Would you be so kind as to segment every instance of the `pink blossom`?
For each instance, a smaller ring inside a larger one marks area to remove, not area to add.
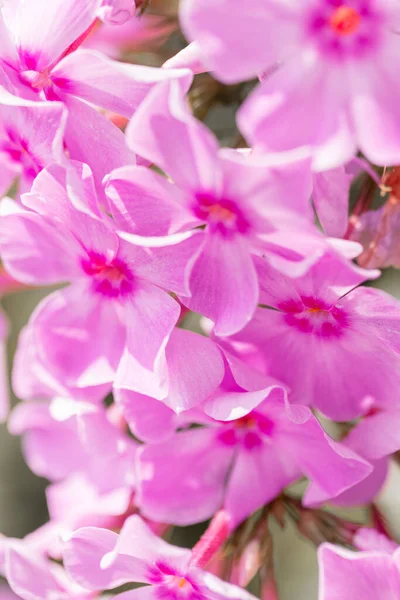
[[[378,550],[362,552],[354,552],[327,544],[323,544],[319,550],[320,577],[319,594],[319,600],[352,600],[359,598],[365,600],[376,600],[376,598],[384,598],[388,600],[396,600],[400,593],[400,575],[398,566],[399,556],[398,550],[392,555]]]
[[[252,595],[238,587],[233,586],[202,570],[193,563],[191,551],[170,545],[155,535],[138,516],[133,516],[126,521],[119,536],[109,530],[93,528],[83,528],[77,531],[66,545],[64,553],[64,563],[68,572],[74,580],[85,588],[91,590],[111,589],[126,583],[139,582],[147,585],[136,590],[120,594],[120,600],[157,600],[162,598],[166,600],[224,600],[228,598],[235,600],[255,600]]]
[[[126,220],[136,221],[138,209],[132,201],[132,191],[136,189],[154,200],[148,209],[164,215],[165,226],[175,231],[186,230],[190,227],[203,227],[203,247],[193,269],[190,283],[191,297],[179,296],[185,306],[210,318],[216,323],[216,332],[229,335],[239,330],[251,319],[259,299],[259,289],[254,261],[257,256],[267,253],[276,266],[292,275],[303,273],[321,252],[326,242],[314,226],[310,203],[311,181],[308,162],[299,160],[289,165],[271,162],[257,155],[249,157],[240,152],[218,149],[217,141],[203,125],[194,119],[187,109],[183,95],[185,88],[181,82],[172,81],[154,89],[135,114],[127,129],[128,142],[137,153],[155,164],[172,177],[175,185],[170,184],[152,172],[126,169],[110,178],[107,187],[109,198],[126,216]],[[141,213],[139,226],[151,227],[151,221]],[[151,235],[162,234],[153,228]],[[123,237],[129,241],[129,235]]]
[[[399,303],[385,292],[370,288],[356,286],[364,281],[370,272],[353,269],[352,265],[338,260],[337,254],[327,253],[302,277],[290,280],[268,266],[266,262],[260,266],[261,301],[265,308],[258,308],[253,319],[243,331],[236,335],[235,339],[252,343],[263,352],[271,375],[279,379],[291,389],[291,401],[311,405],[335,420],[346,421],[363,415],[371,397],[375,406],[394,406],[398,400],[399,386],[397,365],[400,358],[399,334],[400,320]]]
[[[232,529],[255,511],[272,500],[288,485],[304,474],[312,480],[304,500],[307,505],[317,504],[335,496],[365,478],[371,471],[370,465],[345,447],[335,442],[327,436],[310,410],[305,407],[290,408],[285,404],[283,390],[277,390],[267,399],[242,418],[226,422],[212,422],[210,426],[182,432],[163,443],[145,446],[138,451],[138,485],[136,501],[145,516],[176,524],[185,525],[205,520],[223,505],[231,517]],[[232,410],[237,403],[236,398],[231,397]]]
[[[255,0],[251,11],[246,10],[241,0],[184,0],[181,11],[182,24],[190,39],[199,42],[206,63],[223,81],[231,83],[273,70],[240,110],[239,121],[243,132],[251,144],[261,144],[267,150],[282,151],[305,146],[312,152],[314,165],[320,171],[342,164],[353,156],[357,146],[373,162],[381,165],[394,164],[400,160],[400,145],[397,125],[399,52],[400,44],[396,29],[399,19],[399,8],[396,2],[384,0],[356,0],[346,3],[319,0],[278,2],[274,0]]]
[[[21,281],[37,285],[73,281],[71,285],[46,297],[33,314],[29,326],[43,366],[64,385],[85,388],[129,379],[129,386],[137,384],[136,391],[141,392],[147,381],[163,368],[165,345],[179,317],[180,306],[166,291],[189,295],[189,272],[199,245],[197,232],[157,240],[158,247],[149,247],[154,241],[139,237],[135,245],[126,243],[117,236],[112,222],[100,214],[90,170],[84,165],[76,164],[67,171],[57,167],[46,168],[35,180],[31,193],[23,196],[24,205],[32,209],[3,217],[0,226],[0,244],[2,257],[8,271]]]
[[[98,187],[103,178],[111,169],[135,162],[135,158],[126,147],[123,134],[91,105],[98,106],[129,118],[151,87],[159,82],[186,73],[162,69],[119,63],[93,51],[77,49],[96,25],[96,16],[101,0],[53,0],[50,9],[47,0],[36,0],[27,4],[24,0],[6,0],[0,14],[0,27],[2,38],[0,49],[0,66],[11,80],[19,94],[31,99],[56,100],[63,102],[69,110],[65,134],[65,140],[70,157],[91,165]],[[36,25],[39,20],[41,25],[39,31]]]

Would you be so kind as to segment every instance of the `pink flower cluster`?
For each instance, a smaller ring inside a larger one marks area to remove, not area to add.
[[[112,591],[119,600],[252,600],[245,587],[259,570],[263,600],[270,599],[272,575],[266,563],[267,517],[291,501],[287,487],[305,477],[308,483],[299,511],[318,517],[321,505],[371,505],[386,479],[390,457],[400,449],[400,303],[384,291],[364,284],[381,276],[374,268],[394,264],[397,247],[377,230],[377,214],[395,214],[397,187],[380,176],[400,162],[400,4],[395,0],[250,0],[180,0],[180,24],[190,44],[159,68],[118,61],[92,48],[104,27],[108,45],[118,45],[118,26],[139,30],[137,19],[148,3],[128,0],[3,0],[0,4],[0,256],[4,266],[2,295],[29,286],[54,286],[32,313],[19,338],[12,374],[13,391],[22,400],[9,416],[9,431],[21,436],[26,460],[33,472],[48,479],[49,523],[22,540],[1,538],[0,571],[16,595],[26,600],[84,600]],[[391,541],[361,545],[359,532],[350,542],[360,553],[330,545],[320,547],[320,600],[400,597],[399,552]],[[237,125],[250,147],[224,149],[210,129],[193,115],[188,99],[195,73],[210,71],[217,80],[229,84],[259,78],[237,113]],[[211,525],[192,551],[168,544],[161,537],[173,527],[197,524],[211,519]],[[389,200],[369,219],[370,201],[361,194],[349,221],[349,196],[355,180],[389,195]],[[7,328],[2,316],[0,356],[4,359]],[[8,417],[6,391],[1,396],[0,417]],[[340,424],[340,434],[330,436],[332,421]],[[375,260],[353,259],[373,251]],[[394,235],[389,221],[384,235]]]

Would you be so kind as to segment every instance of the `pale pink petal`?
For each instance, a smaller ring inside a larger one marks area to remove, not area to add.
[[[342,85],[342,68],[330,65],[329,77],[326,77],[326,65],[324,61],[317,65],[314,59],[310,61],[306,52],[303,61],[292,59],[274,73],[252,94],[239,111],[239,125],[243,133],[252,145],[256,145],[266,150],[279,152],[288,151],[301,147],[309,149],[313,157],[313,168],[318,171],[338,167],[352,158],[355,152],[355,144],[350,128],[347,110],[347,87]]]
[[[183,28],[189,40],[197,40],[205,56],[205,61],[209,69],[214,71],[218,79],[228,83],[236,82],[256,76],[264,71],[272,64],[283,58],[283,49],[282,38],[286,43],[286,52],[292,48],[292,30],[289,11],[282,6],[280,12],[273,9],[273,3],[257,2],[250,11],[244,10],[242,0],[233,0],[228,3],[223,0],[186,0],[182,3],[180,15]]]
[[[128,390],[118,389],[114,393],[116,402],[123,408],[124,417],[135,436],[148,443],[157,443],[162,442],[171,437],[177,427],[177,418],[174,412],[161,401]]]
[[[356,533],[353,539],[355,547],[359,550],[364,551],[377,551],[387,553],[391,556],[398,548],[397,543],[390,539],[385,535],[377,530],[369,527],[360,527]]]
[[[223,504],[224,482],[234,456],[234,447],[227,446],[215,441],[215,431],[203,428],[177,434],[174,438],[165,443],[148,446],[139,451],[138,465],[139,475],[139,483],[137,495],[137,501],[144,515],[155,520],[182,525],[187,525],[206,520]]]
[[[183,571],[187,571],[191,558],[191,551],[187,549],[174,546],[166,542],[152,531],[142,518],[137,515],[133,515],[126,520],[122,528],[115,547],[115,554],[121,554],[131,556],[147,563],[152,564],[158,560],[166,560],[172,566]]]
[[[318,217],[326,235],[334,237],[343,237],[347,229],[349,213],[349,201],[350,187],[352,176],[347,174],[344,167],[339,168],[319,173],[315,173],[313,179],[313,197],[314,203]]]
[[[74,471],[78,470],[82,467],[84,459],[84,453],[80,444],[77,440],[77,435],[75,427],[68,423],[61,423],[56,421],[51,417],[48,404],[35,402],[19,404],[12,412],[9,423],[9,430],[14,435],[23,435],[23,449],[25,458],[32,471],[41,477],[45,477],[53,481],[61,480]]]
[[[122,353],[125,340],[125,327],[119,319],[113,302],[91,292],[87,284],[84,282],[53,293],[42,302],[31,318],[31,324],[34,330],[34,342],[39,346],[39,359],[43,355],[47,368],[66,385],[73,387],[89,387],[112,382]]]
[[[115,388],[129,389],[159,399],[166,396],[167,390],[165,355],[165,348],[172,331],[178,320],[180,313],[179,304],[165,292],[156,287],[143,282],[136,286],[132,303],[126,305],[124,323],[127,329],[127,337],[125,349],[121,359],[114,383]]]
[[[16,594],[26,600],[42,600],[51,596],[68,599],[66,591],[60,584],[49,568],[49,565],[44,561],[39,560],[35,561],[28,553],[20,548],[10,547],[7,553],[6,562],[6,575],[8,583]]]
[[[114,61],[99,53],[89,50],[78,50],[62,60],[52,72],[52,82],[64,92],[121,115],[130,118],[152,87],[157,84],[180,76],[182,72]]]
[[[300,476],[301,471],[292,460],[288,461],[272,444],[261,446],[251,450],[243,449],[238,452],[229,479],[225,496],[224,507],[230,513],[232,529],[236,527],[247,517],[273,499],[290,483],[296,480]]]
[[[159,596],[157,590],[154,586],[145,586],[138,589],[129,591],[128,591],[118,595],[118,600],[158,600]]]
[[[139,166],[133,166],[117,169],[107,176],[105,190],[110,203],[113,216],[119,229],[143,236],[162,236],[178,231],[192,221],[194,225],[198,224],[191,213],[185,209],[186,199],[179,189],[166,179],[150,169]]]
[[[125,23],[135,15],[135,11],[136,5],[135,0],[103,0],[101,7],[98,10],[98,15],[101,20],[110,25],[122,25]]]
[[[203,55],[198,42],[194,41],[174,55],[163,64],[164,68],[172,69],[181,68],[188,68],[195,74],[206,72],[208,70],[204,63]]]
[[[118,556],[108,568],[103,567],[102,560],[114,551],[118,540],[118,534],[108,530],[92,527],[86,527],[78,530],[65,545],[63,553],[64,564],[68,573],[74,580],[85,588],[91,590],[100,590],[111,589],[130,582],[146,582],[145,571],[145,566],[142,561],[136,559],[131,556]]]
[[[131,164],[135,164],[136,160],[134,154],[128,149],[123,133],[103,115],[87,104],[66,94],[63,98],[69,111],[65,135],[65,140],[68,151],[71,158],[89,165],[95,178],[98,193],[103,194],[102,180],[114,169]]]
[[[334,505],[345,506],[361,506],[369,504],[375,500],[386,481],[388,477],[389,461],[386,457],[377,461],[372,460],[370,461],[373,467],[373,472],[358,484],[346,490],[338,496],[333,499]]]
[[[203,402],[220,384],[224,375],[224,363],[218,347],[210,340],[196,333],[180,329],[174,329],[166,348],[166,356],[169,381],[168,396],[162,401],[177,413],[187,410]]]
[[[137,277],[150,283],[178,294],[187,295],[191,294],[190,283],[190,277],[193,266],[201,249],[204,239],[203,233],[196,230],[189,232],[173,234],[169,236],[155,237],[138,236],[131,234],[120,232],[119,236],[128,242],[120,240],[119,257],[123,259]]]
[[[187,81],[172,80],[159,86],[151,91],[134,115],[127,128],[127,141],[131,148],[140,155],[154,163],[169,175],[179,186],[192,192],[219,190],[221,183],[221,174],[216,163],[218,148],[217,140],[207,128],[193,117],[188,108],[186,101]]]
[[[199,579],[207,589],[207,597],[211,600],[255,600],[254,596],[245,590],[224,581],[223,581],[209,572],[205,571],[196,570],[196,579]]]
[[[63,53],[94,21],[99,0],[53,0],[50,5],[46,0],[37,0],[33,3],[26,3],[19,0],[15,2],[6,2],[2,10],[5,22],[12,34],[19,53],[22,66],[28,70],[42,71],[59,58]],[[40,31],[36,26],[40,22]]]
[[[75,277],[78,270],[78,266],[74,251],[74,241],[71,235],[64,229],[56,227],[55,223],[32,212],[21,212],[21,213],[2,217],[0,221],[0,248],[2,259],[6,269],[15,279],[31,285],[44,285],[65,282]]]
[[[378,165],[397,164],[400,159],[400,145],[397,130],[400,113],[399,105],[395,99],[400,91],[399,83],[397,75],[400,62],[396,58],[397,36],[392,36],[393,38],[379,57],[373,62],[366,61],[365,69],[360,75],[357,71],[349,72],[353,90],[352,107],[352,116],[359,146],[361,150],[370,161]],[[392,94],[386,94],[385,89],[391,89]],[[357,62],[353,68],[358,69]],[[368,128],[364,124],[368,122]]]
[[[189,308],[206,316],[215,322],[215,332],[219,335],[230,335],[242,329],[251,319],[257,306],[259,293],[256,271],[249,250],[246,240],[239,236],[226,237],[217,233],[208,233],[205,242],[202,253],[197,260],[192,271],[190,283],[191,297],[181,298],[183,303]]]
[[[319,600],[353,600],[357,598],[364,600],[375,600],[380,597],[386,600],[397,600],[400,592],[400,576],[393,560],[390,556],[376,552],[357,553],[325,543],[320,548],[318,554],[319,558],[320,570]]]

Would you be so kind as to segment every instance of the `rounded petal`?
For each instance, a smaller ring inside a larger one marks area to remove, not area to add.
[[[256,271],[246,240],[239,236],[225,237],[217,233],[208,233],[203,249],[196,262],[192,271],[190,283],[191,297],[181,298],[182,302],[193,311],[198,312],[214,321],[216,334],[223,336],[235,333],[244,327],[251,319],[257,306],[259,293]]]
[[[359,598],[365,600],[373,600],[382,597],[388,600],[396,600],[400,592],[400,578],[399,573],[391,556],[377,552],[357,553],[327,544],[323,544],[318,552],[320,571],[319,600],[352,600]]]

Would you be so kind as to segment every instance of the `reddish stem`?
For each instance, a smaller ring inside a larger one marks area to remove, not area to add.
[[[228,514],[225,510],[220,510],[215,515],[206,531],[200,539],[193,549],[192,564],[204,569],[221,547],[228,537],[230,533],[230,519]]]

